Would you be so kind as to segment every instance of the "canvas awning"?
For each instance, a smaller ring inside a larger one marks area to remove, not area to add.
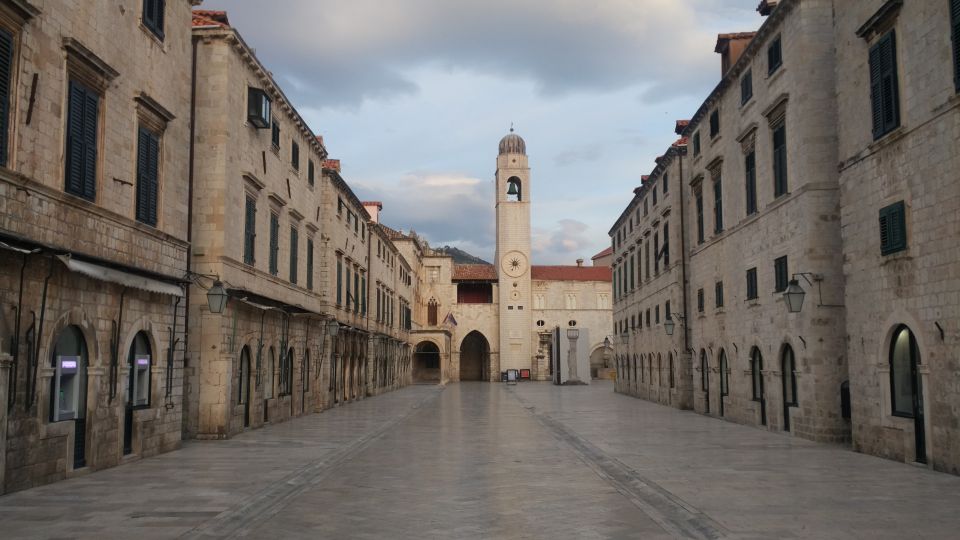
[[[91,263],[74,259],[67,255],[59,255],[56,257],[72,271],[85,275],[94,279],[113,283],[150,292],[165,294],[177,297],[184,297],[183,288],[178,285]]]

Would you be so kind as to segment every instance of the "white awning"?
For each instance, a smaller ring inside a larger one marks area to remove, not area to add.
[[[184,295],[183,289],[177,285],[95,264],[74,259],[67,255],[56,256],[72,271],[82,274],[95,279],[147,291],[179,297]]]
[[[4,242],[0,242],[0,248],[24,254],[30,254],[36,252],[40,250],[29,250],[13,246]]]

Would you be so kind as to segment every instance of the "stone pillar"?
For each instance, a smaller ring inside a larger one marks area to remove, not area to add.
[[[567,357],[568,371],[568,383],[575,384],[579,382],[577,366],[578,361],[577,354],[577,338],[569,338],[569,342],[570,344]]]
[[[6,448],[7,426],[7,414],[8,386],[10,373],[10,369],[12,364],[12,356],[3,352],[0,356],[0,496],[5,492],[5,464]]]

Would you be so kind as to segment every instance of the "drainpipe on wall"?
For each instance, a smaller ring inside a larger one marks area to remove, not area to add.
[[[188,177],[187,255],[184,275],[187,276],[192,266],[192,240],[193,218],[194,180],[196,106],[198,38],[193,36],[192,41],[190,112],[189,130]],[[188,363],[190,316],[190,294],[192,286],[188,284],[185,289],[184,306],[184,332],[183,345],[184,349],[182,385],[186,386],[186,368]],[[186,403],[189,399],[188,393],[184,391],[181,398],[181,414],[185,414],[188,408]],[[177,332],[176,325],[171,332]],[[184,422],[183,425],[189,425],[189,422]],[[171,354],[171,362],[174,355]]]
[[[681,228],[681,248],[682,252],[681,263],[683,306],[684,317],[682,321],[684,338],[684,353],[690,353],[689,322],[691,313],[689,309],[688,300],[688,290],[687,267],[688,254],[686,242],[687,229],[685,225],[685,201],[684,197],[685,189],[683,171],[683,153],[678,148],[678,161],[681,184],[680,185],[680,206]]]

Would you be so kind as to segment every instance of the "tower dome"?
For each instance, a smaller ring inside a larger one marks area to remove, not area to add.
[[[512,153],[525,155],[526,153],[525,141],[518,135],[514,131],[511,126],[509,133],[500,140],[499,147],[499,153],[500,155]]]

